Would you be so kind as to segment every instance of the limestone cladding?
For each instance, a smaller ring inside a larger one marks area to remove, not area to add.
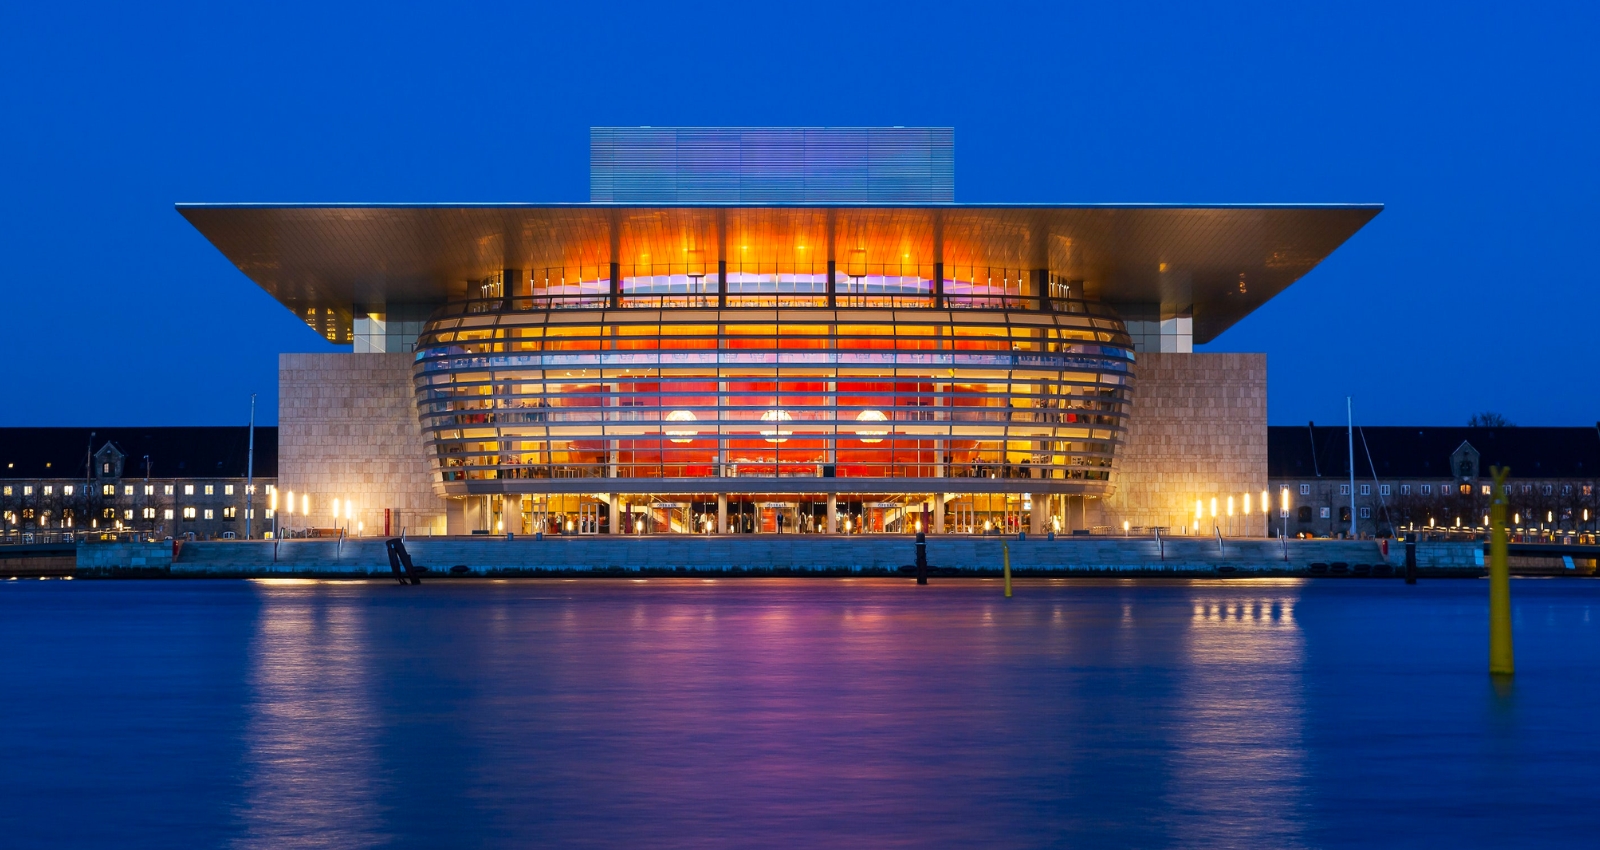
[[[444,531],[445,501],[435,491],[435,474],[429,470],[414,400],[411,355],[403,353],[364,353],[356,354],[280,354],[279,490],[310,495],[310,520],[301,520],[297,504],[293,515],[282,516],[288,527],[332,527],[332,499],[355,500],[355,511],[350,526],[363,523],[368,534],[382,534],[385,508],[391,511],[391,530],[397,534],[402,526],[416,534],[429,527]]]
[[[1103,500],[1101,522],[1119,530],[1125,519],[1134,528],[1162,526],[1177,534],[1180,529],[1195,533],[1195,500],[1203,500],[1206,516],[1201,526],[1203,533],[1211,534],[1210,499],[1218,499],[1218,525],[1229,534],[1226,501],[1230,495],[1236,499],[1236,514],[1231,523],[1234,534],[1260,536],[1267,528],[1258,502],[1267,482],[1266,355],[1258,353],[1139,353],[1127,441],[1118,452],[1112,478],[1113,492]],[[1247,522],[1242,515],[1242,495],[1251,494],[1252,512]]]

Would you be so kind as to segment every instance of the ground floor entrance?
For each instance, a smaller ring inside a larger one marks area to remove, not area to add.
[[[795,534],[884,535],[917,533],[975,534],[1066,533],[1084,527],[1084,497],[1050,495],[933,493],[913,494],[594,494],[477,496],[462,501],[467,533],[528,535]]]

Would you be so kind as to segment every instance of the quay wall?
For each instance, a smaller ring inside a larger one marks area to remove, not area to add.
[[[722,536],[586,537],[512,540],[458,537],[412,538],[405,543],[414,563],[439,573],[460,564],[477,573],[512,570],[626,572],[653,571],[717,572],[779,570],[830,572],[891,571],[914,562],[914,540],[905,536],[736,535]],[[1301,572],[1313,562],[1383,563],[1378,545],[1370,541],[1288,541],[1287,552],[1280,541],[1260,539],[1225,540],[1220,550],[1215,539],[1166,539],[1102,537],[1021,540],[995,537],[932,536],[927,543],[930,567],[1000,571],[1003,544],[1009,547],[1012,569],[1019,572],[1135,572],[1208,573],[1227,565],[1246,572]],[[207,541],[185,543],[171,568],[174,574],[215,575],[298,573],[365,575],[390,573],[382,539],[362,538],[349,540]],[[1390,563],[1399,562],[1392,549]]]

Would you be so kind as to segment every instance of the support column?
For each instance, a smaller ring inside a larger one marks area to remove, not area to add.
[[[933,272],[932,291],[934,298],[934,307],[937,309],[943,309],[945,305],[944,303],[943,270],[944,265],[941,261],[933,264]]]
[[[830,259],[827,263],[827,276],[826,283],[827,307],[831,309],[836,307],[836,260]]]
[[[837,493],[830,493],[827,495],[826,512],[826,533],[830,534],[834,534],[838,533],[837,501]]]
[[[1030,272],[1031,293],[1024,290],[1023,295],[1033,300],[1027,304],[1027,309],[1041,309],[1049,293],[1049,269],[1035,269]]]
[[[936,492],[933,496],[933,509],[932,514],[933,532],[941,535],[945,533],[945,524],[946,494]]]
[[[1047,523],[1048,505],[1048,497],[1037,493],[1032,498],[1029,519],[1029,533],[1036,536],[1042,534]]]
[[[620,262],[610,262],[610,306],[618,309],[621,305],[622,290],[621,285]]]
[[[717,530],[718,534],[728,534],[727,524],[728,502],[728,497],[726,493],[717,495]]]
[[[514,311],[516,303],[515,299],[528,297],[530,291],[527,272],[519,269],[502,269],[502,310],[507,312]],[[524,309],[528,305],[524,301]]]
[[[725,260],[718,260],[717,284],[718,292],[716,303],[718,308],[727,307],[726,296],[728,290],[727,281],[727,264]]]
[[[621,526],[621,500],[618,494],[608,494],[607,499],[609,514],[607,528],[607,534],[619,534]]]

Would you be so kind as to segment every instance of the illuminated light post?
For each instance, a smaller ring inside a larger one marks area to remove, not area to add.
[[[1196,535],[1201,534],[1201,526],[1203,519],[1204,513],[1202,500],[1197,499],[1195,505],[1195,517]]]

